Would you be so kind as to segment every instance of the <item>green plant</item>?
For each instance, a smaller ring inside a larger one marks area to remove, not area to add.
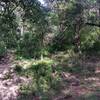
[[[0,57],[4,56],[7,51],[5,43],[2,41],[0,41]]]
[[[34,92],[38,94],[39,95],[44,95],[44,92],[45,94],[48,90],[49,88],[50,90],[50,85],[49,85],[51,77],[52,69],[51,64],[51,60],[50,62],[46,60],[47,61],[43,60],[39,60],[41,61],[37,61],[30,66],[32,67],[22,70],[21,70],[20,74],[25,76],[32,77],[32,81],[31,84],[23,84],[20,88],[20,90],[23,95],[26,94],[30,94]],[[20,66],[16,66],[16,71],[19,72],[21,67]]]
[[[40,56],[41,54],[41,50],[39,42],[39,40],[36,35],[29,32],[30,33],[24,33],[23,38],[22,36],[22,40],[20,40],[19,45],[19,47],[17,49],[18,54],[19,54],[24,57],[29,58],[34,57],[35,58]],[[28,46],[28,47],[27,48],[27,46]]]
[[[16,65],[14,68],[15,71],[19,73],[22,71],[22,67],[20,65]]]
[[[32,65],[31,69],[33,70],[36,75],[41,76],[49,76],[51,74],[52,70],[51,65],[50,65],[45,62],[42,61],[40,62],[36,65]]]

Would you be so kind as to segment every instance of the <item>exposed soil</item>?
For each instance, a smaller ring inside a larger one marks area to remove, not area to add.
[[[17,100],[18,95],[19,97],[19,92],[20,84],[28,81],[28,79],[17,75],[16,74],[11,66],[12,66],[13,59],[12,55],[7,55],[7,56],[1,59],[0,62],[0,100]]]
[[[62,78],[62,84],[63,84],[61,88],[60,88],[61,93],[56,96],[54,96],[56,97],[52,99],[55,100],[100,100],[100,58],[96,57],[91,58],[93,57],[89,58],[87,58],[82,61],[83,69],[84,70],[86,71],[83,73],[79,72],[79,73],[64,72],[61,74]],[[63,66],[66,67],[68,66]]]
[[[95,61],[93,60],[85,60],[87,61],[83,63],[92,67],[89,67],[90,70],[92,68],[96,70],[94,70],[91,75],[86,73],[87,74],[81,75],[80,73],[76,73],[62,72],[61,75],[62,80],[61,82],[60,89],[58,94],[54,96],[50,96],[50,100],[100,100],[100,68],[99,63],[100,63],[99,59]],[[3,62],[4,60],[1,61],[0,66],[0,100],[17,100],[18,97],[20,92],[19,90],[21,82],[22,83],[24,83],[29,81],[30,80],[24,77],[18,76],[11,67],[12,65],[12,61],[10,56],[10,60],[8,56],[8,58],[3,58],[7,62]],[[33,97],[35,98],[31,97],[33,98],[29,98],[26,100],[39,100],[39,98]],[[65,65],[64,67],[66,67]]]

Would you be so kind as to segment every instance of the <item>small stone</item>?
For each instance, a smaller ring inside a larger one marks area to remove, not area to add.
[[[3,85],[8,86],[12,84],[12,80],[10,79],[6,80],[4,80],[3,83]]]
[[[15,77],[15,73],[12,73],[11,76],[13,79]]]
[[[8,83],[7,81],[7,85],[10,86],[12,85],[12,82],[9,81]]]
[[[10,69],[10,72],[13,73],[15,71],[12,69]]]
[[[0,79],[4,79],[4,75],[2,74],[0,74]]]
[[[13,80],[16,84],[21,83],[21,79],[17,77],[15,78],[13,79],[15,80]]]
[[[3,81],[3,85],[6,86],[7,86],[7,81]]]
[[[3,75],[10,73],[9,72],[6,68],[3,73]]]

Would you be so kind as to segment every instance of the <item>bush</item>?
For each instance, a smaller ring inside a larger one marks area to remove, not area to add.
[[[34,35],[36,34],[28,33],[24,33],[24,35],[20,41],[19,43],[19,47],[17,48],[18,54],[19,54],[24,57],[28,58],[35,57],[35,58],[40,56],[41,54],[41,50],[40,41],[37,37],[37,36]]]
[[[33,78],[32,79],[32,80],[31,84],[26,84],[22,85],[21,89],[21,93],[24,94],[28,94],[33,92],[37,93],[36,92],[40,95],[42,93],[44,93],[48,91],[48,89],[50,89],[51,76],[52,72],[52,66],[51,68],[52,61],[51,60],[47,61],[49,60],[41,60],[37,61],[31,65],[32,66],[26,69],[22,69],[21,71],[23,71],[17,74],[23,75],[29,77]],[[20,66],[15,66],[17,67],[16,71],[19,72],[20,70]]]
[[[6,47],[5,43],[2,41],[0,41],[0,57],[4,56],[7,50]]]
[[[16,65],[14,69],[16,72],[20,73],[22,71],[22,67],[20,65]]]
[[[52,71],[52,69],[51,65],[44,61],[40,61],[38,64],[34,65],[33,64],[31,68],[34,72],[34,74],[40,77],[42,77],[40,76],[46,77],[50,75],[51,75]]]

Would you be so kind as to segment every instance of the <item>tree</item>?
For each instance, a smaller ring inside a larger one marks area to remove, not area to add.
[[[24,37],[24,33],[26,36],[26,33],[30,33],[29,35],[33,37],[33,38],[37,38],[38,42],[37,44],[33,44],[35,45],[39,45],[35,48],[40,48],[39,52],[43,52],[42,51],[44,47],[44,43],[43,42],[44,36],[46,32],[47,21],[46,20],[46,13],[44,9],[41,5],[38,0],[1,0],[0,3],[0,8],[1,6],[0,13],[0,22],[1,28],[0,26],[0,31],[2,34],[1,40],[2,38],[4,42],[5,41],[6,44],[8,48],[12,48],[12,47],[16,48],[17,47],[21,49],[20,46],[22,39],[26,39]],[[35,50],[35,49],[30,47],[31,49],[31,51],[38,52],[33,50]],[[25,49],[27,50],[27,46]],[[29,42],[31,39],[30,37]],[[24,40],[25,44],[27,41],[25,42]]]
[[[82,29],[83,28],[87,25],[88,26],[94,26],[98,27],[100,26],[98,22],[99,22],[97,14],[98,10],[99,10],[97,6],[98,5],[98,1],[96,0],[90,1],[92,0],[66,0],[68,1],[64,0],[46,0],[48,7],[51,8],[51,12],[56,14],[57,16],[58,23],[57,25],[58,29],[57,33],[59,33],[55,36],[58,37],[52,42],[54,42],[58,41],[58,45],[62,47],[65,47],[61,44],[65,44],[64,42],[66,41],[70,41],[68,42],[66,42],[67,47],[68,45],[69,42],[71,44],[69,45],[73,45],[71,43],[73,43],[73,41],[76,46],[78,52],[79,51],[80,53],[81,46],[80,48],[81,43],[80,36],[81,34],[80,33]],[[92,10],[94,9],[96,11],[95,14]],[[69,38],[66,38],[67,37]]]

